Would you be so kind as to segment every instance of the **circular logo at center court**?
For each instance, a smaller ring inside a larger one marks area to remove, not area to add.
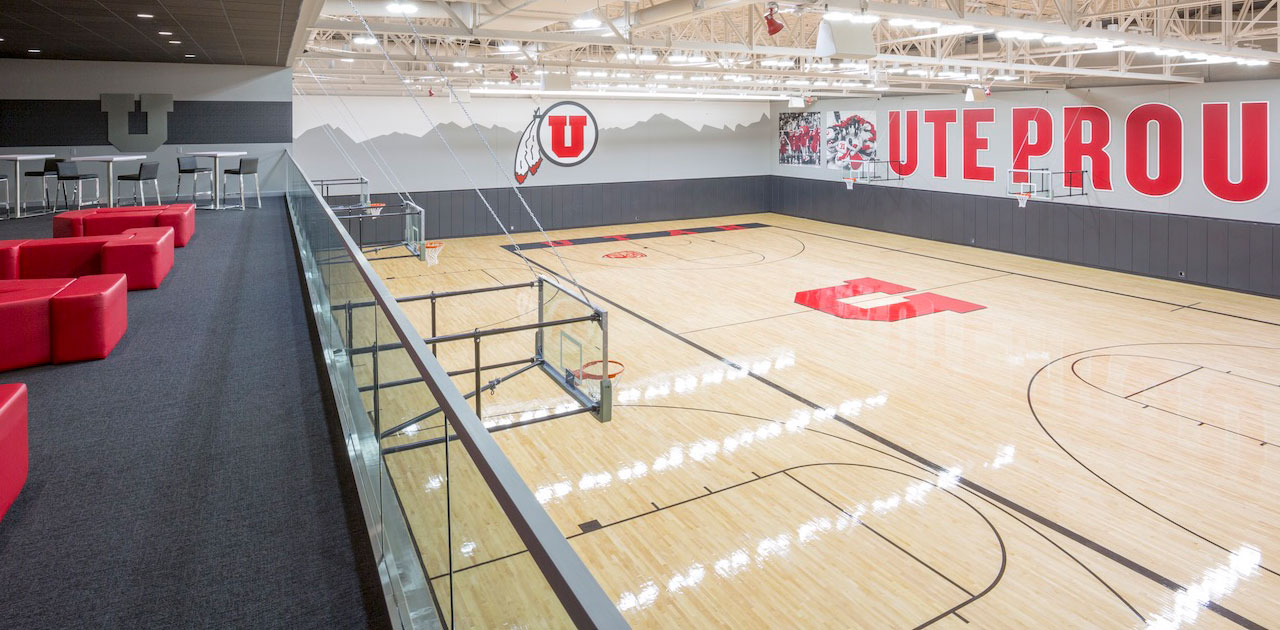
[[[611,252],[605,254],[601,257],[615,259],[627,259],[648,257],[647,255],[641,252],[632,250],[620,250],[622,251]]]

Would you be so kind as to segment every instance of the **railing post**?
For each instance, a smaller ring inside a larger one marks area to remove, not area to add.
[[[482,398],[481,383],[482,379],[481,374],[482,373],[481,366],[481,338],[478,334],[474,339],[475,381],[475,387],[476,395],[474,399],[474,407],[477,418],[482,418],[481,413],[481,402]]]

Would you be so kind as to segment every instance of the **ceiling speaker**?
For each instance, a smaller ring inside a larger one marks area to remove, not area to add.
[[[873,24],[823,20],[820,25],[815,53],[819,57],[837,57],[851,59],[868,59],[878,55],[872,32]]]

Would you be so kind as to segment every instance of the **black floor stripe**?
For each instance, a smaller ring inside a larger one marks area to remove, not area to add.
[[[1003,505],[1144,577],[1176,592],[1184,589],[1178,583],[1074,531],[976,483],[962,477],[958,482],[966,487]],[[886,438],[839,415],[834,415],[834,419],[851,429],[927,467],[936,473],[943,472],[943,467]],[[686,338],[591,289],[579,285],[581,289],[614,306],[641,321],[692,347],[720,361],[733,365],[728,359],[693,341]],[[1214,602],[1209,602],[1205,607],[1236,624],[1251,630],[1266,630],[1262,626]],[[761,375],[751,372],[749,376],[776,391],[816,410],[824,408]],[[528,261],[548,273],[567,281],[562,275],[535,261]],[[1017,275],[1027,275],[1000,269],[969,265]],[[1137,298],[1145,300],[1177,305],[1148,298]],[[948,262],[956,262],[930,256],[924,256]],[[1260,320],[1251,320],[1269,324],[1274,324]],[[804,230],[791,230],[807,234]],[[1109,293],[1117,292],[1093,289]]]

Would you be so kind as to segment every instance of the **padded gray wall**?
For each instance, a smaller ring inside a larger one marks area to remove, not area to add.
[[[774,176],[772,210],[782,214],[1096,267],[1280,297],[1280,225],[1035,201],[1022,210],[1011,198],[910,189],[889,185],[856,185],[853,191],[846,190],[844,183]]]
[[[546,230],[769,212],[771,208],[771,175],[755,176],[543,186],[522,188],[521,193]],[[412,198],[427,211],[426,237],[432,240],[502,233],[473,189],[411,193]],[[511,232],[534,232],[536,227],[511,188],[481,189],[484,196]],[[379,226],[363,225],[364,242],[393,240],[401,226],[396,222],[379,220]],[[398,201],[394,194],[374,194],[372,200],[393,207]],[[352,203],[353,197],[334,197],[331,202]]]

